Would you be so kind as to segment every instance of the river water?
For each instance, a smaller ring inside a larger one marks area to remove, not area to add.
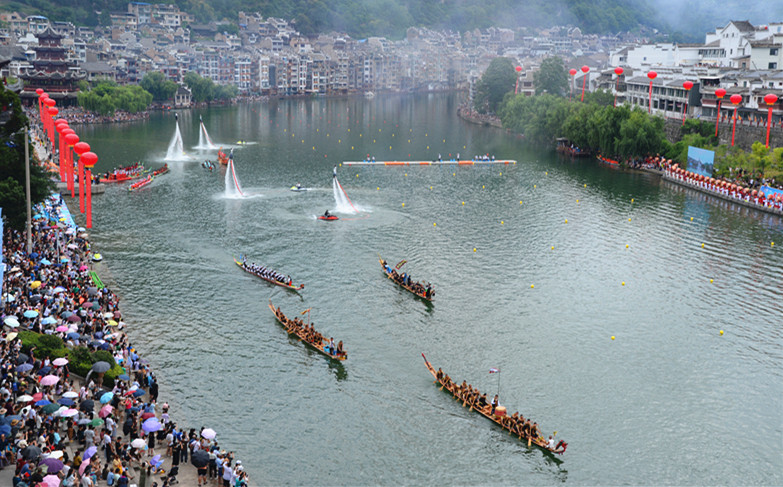
[[[93,246],[105,256],[99,274],[120,294],[133,341],[158,372],[162,391],[180,425],[215,427],[222,446],[234,450],[258,484],[431,485],[493,484],[780,485],[783,481],[781,285],[783,224],[779,218],[742,208],[661,181],[657,176],[600,166],[593,160],[572,161],[526,146],[524,140],[498,130],[467,124],[455,117],[457,98],[449,94],[365,99],[310,99],[180,112],[179,120],[187,161],[170,162],[171,172],[138,193],[114,186],[94,199]],[[544,432],[570,443],[562,463],[514,439],[436,388],[423,364],[422,351],[434,366],[493,395],[499,389],[502,404],[537,421]],[[175,130],[173,114],[157,115],[143,123],[79,128],[98,156],[101,171],[140,160],[155,168],[161,164]],[[331,168],[345,160],[430,159],[486,153],[518,161],[517,165],[469,167],[338,167],[338,179],[359,214],[338,213],[341,222],[319,222],[315,216],[336,208]],[[309,308],[317,329],[345,343],[350,360],[337,366],[288,337],[267,307],[270,299],[291,317]],[[234,148],[235,171],[245,197],[227,197],[223,167],[211,173],[199,164],[216,153],[197,151],[200,114],[213,142],[226,150],[239,139],[250,143]],[[433,283],[438,293],[432,307],[394,286],[380,273],[377,252],[393,263],[406,259],[404,270]],[[307,285],[300,295],[276,288],[238,269],[231,258],[242,253]],[[297,181],[312,190],[299,194],[288,190]]]

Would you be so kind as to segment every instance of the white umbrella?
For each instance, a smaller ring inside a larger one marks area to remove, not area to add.
[[[78,397],[78,393],[73,391],[68,391],[63,394],[62,393],[62,397],[72,399]]]
[[[42,455],[43,457],[48,458],[53,458],[58,459],[63,457],[63,452],[59,450],[46,454]]]
[[[131,442],[131,446],[134,448],[138,449],[145,448],[147,445],[145,440],[141,438],[137,438]]]
[[[29,395],[25,394],[26,395],[19,396],[16,400],[16,402],[29,402],[33,400],[33,397]]]
[[[216,433],[213,429],[209,428],[205,428],[201,433],[201,436],[207,439],[213,439],[216,437]]]
[[[6,318],[5,317],[4,324],[10,327],[14,328],[19,326],[19,323],[16,317],[12,316],[10,316]]]
[[[56,359],[52,362],[55,366],[63,366],[69,363],[68,359],[64,358],[65,357],[61,357]]]

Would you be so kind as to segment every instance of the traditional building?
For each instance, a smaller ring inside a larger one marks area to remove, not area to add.
[[[38,34],[38,46],[34,48],[35,58],[31,61],[32,67],[25,70],[20,76],[24,83],[24,87],[20,95],[23,103],[29,105],[33,105],[37,103],[36,89],[41,88],[53,99],[57,101],[59,106],[75,105],[78,90],[77,82],[85,78],[85,74],[78,68],[74,62],[68,60],[66,48],[61,45],[62,36],[49,28]]]

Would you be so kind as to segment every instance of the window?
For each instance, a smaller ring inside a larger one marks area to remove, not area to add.
[[[770,55],[773,56],[777,56],[778,54],[778,48],[770,48]]]
[[[775,62],[770,62],[768,65],[768,69],[777,69],[777,63]]]

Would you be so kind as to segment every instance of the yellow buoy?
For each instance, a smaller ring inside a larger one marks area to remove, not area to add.
[[[453,173],[453,176],[457,175],[455,174],[457,173]]]
[[[719,333],[721,336],[725,333],[724,332],[723,330],[720,330]]]
[[[406,172],[404,175],[406,178],[408,176]]]
[[[502,176],[502,172],[500,172],[499,175]]]
[[[774,246],[776,244],[773,242],[771,242],[771,246]]]
[[[566,218],[565,221],[566,225],[568,222],[568,221]]]
[[[474,252],[478,251],[477,250],[474,246],[473,251]]]
[[[586,188],[586,184],[584,184],[585,189]]]
[[[379,186],[378,188],[377,186],[377,190],[380,190]]]
[[[713,279],[710,279],[710,283],[713,283]]]
[[[436,226],[436,224],[434,221],[433,226]]]
[[[534,184],[534,188],[537,188],[537,185]]]
[[[633,220],[630,218],[628,218],[629,223],[631,221]]]
[[[701,247],[704,248],[705,244],[703,243],[702,242]]]
[[[485,189],[485,187],[486,186],[482,185],[482,189]]]
[[[530,284],[532,285],[529,287],[534,288],[534,284]]]
[[[505,222],[501,220],[500,224],[501,223],[502,226],[504,223]]]
[[[463,200],[462,203],[463,207],[465,204],[465,203]]]
[[[615,336],[611,336],[611,340],[615,340]]]
[[[545,175],[548,175],[548,171],[547,172],[546,170]]]
[[[519,203],[520,205],[524,203],[520,200]]]
[[[694,218],[692,217],[690,217],[690,221],[693,221]]]
[[[632,197],[631,202],[632,203],[634,203],[634,199]]]
[[[629,248],[629,246],[627,243],[625,247],[628,248]]]
[[[433,188],[433,186],[430,186],[429,189],[432,190]]]
[[[342,163],[337,164],[341,167],[342,165]]]
[[[357,179],[359,176],[358,172],[356,175]]]
[[[623,280],[622,285],[623,286],[625,286],[625,282]]]
[[[576,202],[579,203],[579,199],[577,199]]]
[[[551,246],[551,250],[554,250],[556,248],[553,246]]]
[[[404,201],[402,204],[402,207],[406,206],[405,205]]]

